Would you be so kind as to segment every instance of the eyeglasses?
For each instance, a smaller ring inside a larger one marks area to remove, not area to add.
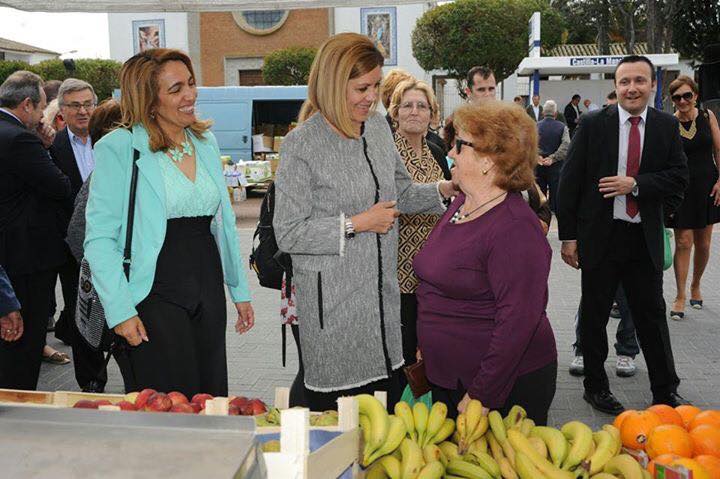
[[[473,143],[463,140],[459,138],[455,140],[455,150],[457,154],[460,154],[462,149],[463,145],[471,147],[473,147]]]
[[[424,112],[430,110],[430,106],[426,103],[421,101],[417,102],[405,102],[400,105],[399,109],[407,111],[412,111],[416,107],[419,112]]]
[[[671,96],[672,101],[675,102],[680,102],[680,100],[691,101],[695,93],[691,92],[687,92],[683,94],[675,94]]]
[[[77,112],[79,112],[83,107],[88,112],[95,109],[96,105],[96,103],[92,102],[78,103],[80,102],[74,102],[70,103],[64,104],[62,105],[64,106]]]

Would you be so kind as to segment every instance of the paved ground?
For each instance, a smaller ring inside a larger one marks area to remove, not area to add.
[[[720,307],[720,238],[716,233],[710,262],[704,280],[705,310],[698,312],[687,309],[688,320],[681,323],[669,321],[677,369],[682,382],[679,393],[698,406],[720,408]],[[259,397],[267,401],[272,401],[275,386],[290,385],[297,369],[297,358],[291,338],[289,343],[287,368],[282,368],[278,292],[259,287],[255,275],[249,274],[257,320],[255,328],[245,336],[238,336],[228,323],[228,356],[230,393]],[[579,273],[566,266],[560,259],[557,231],[553,229],[548,236],[554,252],[550,281],[550,299],[548,310],[557,340],[560,365],[555,399],[550,414],[550,424],[559,425],[570,419],[580,419],[596,427],[608,421],[610,417],[592,410],[582,399],[582,381],[567,374],[567,366],[572,357],[572,344],[574,340],[573,321],[580,292]],[[651,400],[646,366],[641,356],[637,357],[638,373],[634,378],[617,378],[614,373],[615,356],[612,350],[606,366],[610,379],[611,389],[627,408],[645,408]],[[58,366],[43,364],[39,390],[77,390],[72,365]],[[260,205],[256,199],[241,207],[247,215],[239,221],[240,238],[245,253],[249,252],[252,233],[252,213]],[[122,382],[117,368],[111,365],[107,392],[122,392]],[[674,298],[674,278],[670,269],[665,275],[665,297],[668,302]],[[49,333],[48,343],[64,351],[70,351]],[[614,337],[617,320],[611,320],[608,329],[610,339]],[[228,304],[229,317],[233,312],[232,305]]]

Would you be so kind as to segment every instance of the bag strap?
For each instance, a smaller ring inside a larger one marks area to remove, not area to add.
[[[126,231],[126,238],[123,256],[123,267],[126,278],[129,279],[131,257],[132,235],[133,237],[134,215],[138,176],[138,171],[137,160],[138,162],[140,151],[134,148],[133,151],[133,161],[129,198],[128,215]]]

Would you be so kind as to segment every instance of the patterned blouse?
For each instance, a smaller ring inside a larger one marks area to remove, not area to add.
[[[418,286],[418,281],[412,266],[415,255],[420,251],[438,220],[441,216],[430,214],[404,214],[399,217],[398,276],[401,294],[413,294]],[[424,137],[422,141],[422,153],[419,159],[407,139],[396,131],[394,137],[397,149],[413,181],[417,183],[434,183],[444,180],[443,172],[431,152]]]

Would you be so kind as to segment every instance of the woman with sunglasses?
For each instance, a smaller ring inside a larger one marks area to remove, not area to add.
[[[450,154],[455,163],[453,176],[461,192],[440,220],[414,261],[414,268],[420,282],[417,289],[418,311],[418,339],[428,379],[432,386],[434,400],[445,402],[454,415],[463,411],[471,398],[480,400],[485,407],[500,410],[504,416],[513,405],[521,405],[538,425],[544,425],[555,393],[557,366],[557,353],[553,331],[546,315],[551,249],[536,216],[521,194],[534,184],[534,172],[538,151],[538,136],[535,123],[524,111],[513,104],[489,101],[479,104],[462,106],[453,114],[456,131],[455,147]]]
[[[720,129],[716,118],[712,111],[697,108],[698,87],[694,80],[682,74],[668,86],[676,110],[675,115],[680,122],[679,127],[690,173],[690,183],[685,193],[683,201],[669,221],[667,226],[674,228],[675,245],[674,268],[677,287],[677,293],[670,312],[671,320],[685,320],[686,283],[689,272],[691,252],[694,246],[692,282],[690,288],[690,304],[693,309],[702,309],[701,278],[708,263],[713,225],[720,222],[720,183],[718,169],[720,165]]]

